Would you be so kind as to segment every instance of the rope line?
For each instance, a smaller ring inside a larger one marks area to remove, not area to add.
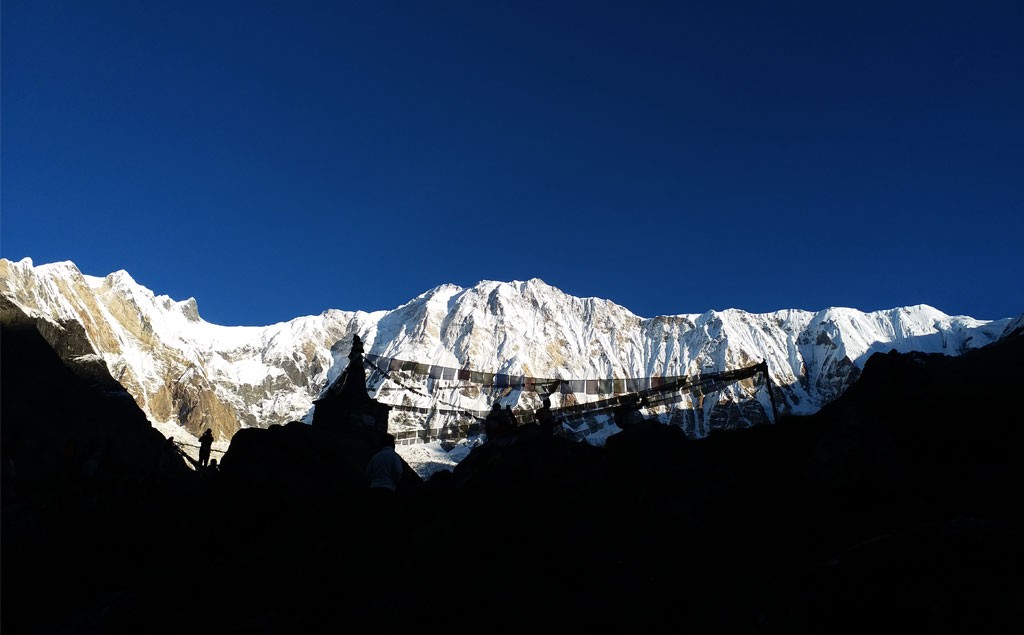
[[[172,441],[179,446],[190,447],[198,449],[202,447],[198,445],[194,445],[175,440]],[[227,450],[222,450],[215,448],[211,448],[211,452],[215,452],[221,454],[225,454]]]

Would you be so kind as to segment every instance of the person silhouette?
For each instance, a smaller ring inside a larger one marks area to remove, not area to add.
[[[402,460],[395,449],[395,436],[388,434],[383,447],[373,455],[366,466],[365,473],[369,483],[369,488],[372,494],[379,497],[389,497],[396,492],[404,472],[404,465]]]
[[[492,406],[491,410],[486,417],[484,423],[484,430],[489,441],[501,435],[505,430],[507,420],[502,410],[499,402],[495,402]]]
[[[624,429],[638,425],[645,420],[639,409],[647,404],[640,395],[629,395],[614,409],[614,422],[619,428]]]
[[[399,538],[400,530],[405,525],[402,521],[403,511],[408,503],[407,490],[403,488],[402,483],[405,472],[405,463],[395,448],[396,440],[393,434],[386,434],[383,445],[368,461],[364,470],[365,481],[367,485],[363,531],[367,532],[367,549],[371,552],[376,549],[391,549]]]
[[[504,409],[504,413],[506,421],[506,430],[509,431],[516,428],[518,425],[518,421],[514,413],[510,404],[506,404]]]
[[[212,430],[208,427],[199,438],[200,443],[199,458],[199,465],[205,468],[208,464],[212,447],[213,440]]]
[[[544,397],[542,408],[538,409],[535,415],[536,420],[542,432],[546,434],[553,434],[558,423],[551,410],[551,403],[549,397]]]

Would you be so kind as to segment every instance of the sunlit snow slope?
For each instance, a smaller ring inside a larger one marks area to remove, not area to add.
[[[263,327],[223,327],[203,321],[193,298],[179,302],[140,286],[123,270],[101,278],[84,275],[70,261],[35,266],[29,258],[16,262],[0,259],[0,292],[14,306],[37,320],[51,344],[65,357],[97,354],[155,423],[175,423],[194,433],[211,426],[222,440],[238,429],[308,419],[314,400],[345,366],[353,333],[361,335],[368,353],[453,367],[531,376],[573,379],[695,374],[740,368],[765,360],[782,397],[782,412],[811,413],[843,392],[857,376],[866,359],[875,352],[918,351],[954,355],[996,340],[1012,319],[983,320],[947,314],[922,304],[868,313],[849,308],[830,308],[815,312],[788,309],[759,315],[733,310],[643,318],[605,299],[572,297],[538,279],[509,282],[484,281],[469,289],[443,284],[394,309],[370,313],[333,310]]]

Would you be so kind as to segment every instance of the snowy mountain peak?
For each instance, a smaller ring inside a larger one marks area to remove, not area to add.
[[[48,275],[59,275],[63,274],[69,276],[74,276],[81,275],[80,271],[74,263],[70,261],[59,261],[40,265],[39,264],[38,269]],[[16,263],[24,269],[32,269],[34,265],[32,259],[25,258]]]
[[[107,285],[112,288],[123,288],[127,289],[137,287],[139,291],[143,293],[150,290],[140,287],[131,275],[127,271],[122,269],[108,274],[104,279]]]
[[[188,320],[194,322],[198,322],[201,320],[196,299],[190,296],[187,300],[177,303],[172,302],[172,306],[177,310]]]
[[[371,312],[334,310],[262,327],[226,327],[202,321],[194,297],[179,302],[141,286],[124,270],[99,278],[83,275],[72,262],[35,266],[29,258],[16,262],[0,259],[0,292],[25,315],[59,326],[47,328],[51,341],[79,354],[97,354],[155,424],[183,426],[193,433],[210,426],[224,440],[241,427],[261,427],[309,418],[313,401],[345,368],[353,334],[362,337],[367,353],[440,366],[544,378],[599,379],[706,374],[767,362],[783,412],[811,413],[843,392],[856,378],[870,354],[892,350],[956,354],[994,341],[1010,323],[1009,319],[988,321],[946,314],[925,304],[865,313],[851,308],[833,307],[816,312],[788,309],[758,315],[737,309],[642,318],[606,299],[573,297],[537,278],[524,281],[482,281],[469,288],[443,283],[393,310]],[[488,393],[468,387],[447,399],[465,398],[464,407],[487,408]],[[393,392],[377,398],[420,404],[420,395]],[[519,407],[533,408],[532,396],[522,394]],[[396,425],[423,425],[411,420]]]

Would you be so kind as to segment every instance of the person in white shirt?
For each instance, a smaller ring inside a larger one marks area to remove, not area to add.
[[[369,487],[372,492],[390,495],[395,494],[404,472],[404,462],[395,450],[395,436],[388,434],[385,444],[369,461],[366,467],[365,473],[369,481]]]

